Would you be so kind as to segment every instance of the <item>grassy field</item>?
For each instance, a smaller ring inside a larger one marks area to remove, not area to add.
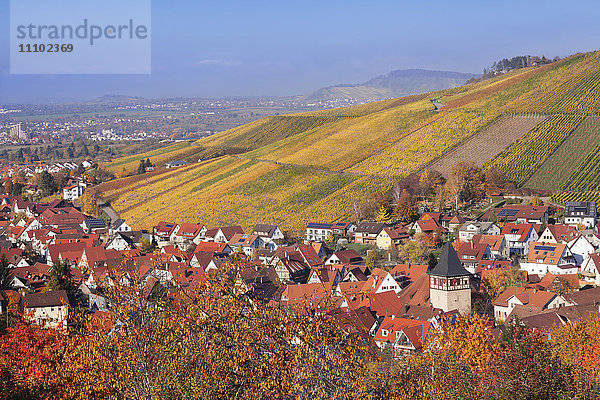
[[[585,53],[552,64],[519,70],[487,80],[439,92],[371,103],[358,106],[266,118],[189,144],[178,144],[165,149],[117,160],[107,165],[112,171],[136,169],[140,159],[149,158],[156,163],[208,154],[229,154],[173,170],[164,170],[102,185],[103,196],[111,200],[114,208],[135,227],[149,227],[161,220],[200,222],[210,226],[233,223],[248,227],[257,222],[279,223],[283,229],[301,232],[307,222],[355,218],[352,206],[374,191],[387,191],[400,179],[427,166],[434,166],[447,171],[456,160],[470,158],[486,168],[493,165],[505,171],[509,179],[518,185],[534,185],[538,187],[551,176],[557,186],[578,170],[584,173],[595,160],[585,158],[584,147],[597,143],[597,118],[585,117],[596,112],[598,72],[600,68],[600,56],[596,53]],[[439,99],[447,105],[438,112],[432,105],[432,99]],[[579,181],[572,179],[568,190],[581,190]],[[573,166],[582,159],[581,168]]]

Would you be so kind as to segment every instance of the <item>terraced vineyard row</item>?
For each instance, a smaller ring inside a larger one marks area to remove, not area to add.
[[[580,83],[572,90],[566,93],[564,97],[557,102],[552,108],[552,111],[582,113],[590,114],[600,112],[600,71],[598,71]]]
[[[488,167],[494,167],[503,171],[508,179],[519,186],[523,185],[570,134],[585,117],[581,115],[552,115],[537,125],[526,134],[503,151],[492,160],[485,165]]]
[[[587,117],[560,146],[543,164],[525,184],[524,187],[547,190],[556,190],[566,180],[588,153],[598,143],[600,143],[600,117]],[[573,189],[583,189],[578,187]]]
[[[578,190],[583,191],[600,190],[600,143],[592,148],[581,162],[577,166],[561,186],[562,190]]]
[[[447,176],[450,172],[452,167],[459,161],[474,161],[478,166],[482,166],[516,140],[526,133],[545,118],[545,116],[503,116],[496,121],[487,128],[461,144],[431,164],[429,168],[436,170]]]
[[[552,196],[552,201],[556,203],[563,204],[567,202],[578,201],[595,201],[597,205],[600,204],[600,191],[587,191],[582,192],[572,191],[566,191]]]

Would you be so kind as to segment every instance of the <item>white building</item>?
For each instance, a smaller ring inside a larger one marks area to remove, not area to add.
[[[68,201],[72,201],[78,198],[84,194],[86,188],[86,184],[84,183],[78,182],[80,183],[73,184],[68,186],[63,189],[63,199]]]

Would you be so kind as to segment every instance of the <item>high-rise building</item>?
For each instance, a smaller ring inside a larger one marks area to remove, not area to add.
[[[25,140],[23,141],[29,140],[29,136],[27,132],[23,129],[22,130],[22,125],[23,124],[20,123],[10,126],[9,131],[9,135],[12,140]]]

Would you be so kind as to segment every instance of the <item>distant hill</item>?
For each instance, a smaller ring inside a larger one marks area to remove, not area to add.
[[[339,99],[379,100],[442,90],[463,85],[469,79],[480,75],[446,71],[433,71],[421,69],[395,70],[387,74],[376,77],[362,84],[343,84],[322,88],[302,98],[307,101],[317,101]]]

